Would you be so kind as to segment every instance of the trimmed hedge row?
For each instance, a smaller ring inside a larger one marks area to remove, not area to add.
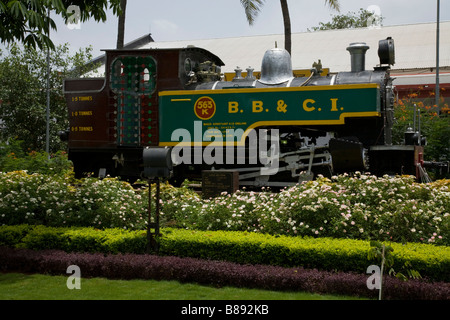
[[[127,254],[107,255],[100,253],[69,253],[59,250],[42,250],[16,249],[5,247],[0,247],[0,272],[9,271],[34,272],[58,275],[66,274],[67,267],[74,264],[81,268],[81,278],[98,277],[103,277],[111,279],[139,279],[176,280],[182,282],[191,282],[218,287],[227,286],[264,289],[269,290],[302,291],[324,294],[334,294],[376,298],[379,290],[369,290],[366,285],[367,275],[362,274],[326,271],[319,271],[315,269],[291,268],[263,265],[244,265],[228,262],[164,256]],[[412,280],[405,282],[393,277],[385,276],[383,283],[383,299],[424,300],[450,300],[450,284],[444,282],[430,283],[422,281]]]
[[[370,245],[369,241],[345,239],[319,238],[305,238],[282,236],[273,236],[254,233],[225,231],[203,232],[178,229],[171,229],[165,231],[165,236],[160,239],[160,246],[163,254],[208,259],[232,261],[238,263],[263,264],[277,265],[286,267],[301,266],[308,268],[317,268],[325,270],[352,271],[365,273],[370,264],[367,255]],[[404,245],[396,243],[388,243],[394,250],[394,270],[399,271],[408,263],[424,277],[439,281],[450,281],[450,247],[437,246],[426,244],[409,243]]]
[[[6,246],[38,250],[55,249],[63,250],[67,252],[91,252],[110,253],[114,254],[121,253],[134,253],[138,254],[146,252],[147,239],[145,231],[129,231],[117,228],[101,230],[89,227],[74,227],[68,228],[25,225],[20,225],[16,226],[0,226],[0,246]]]
[[[254,233],[222,231],[199,231],[164,228],[159,239],[161,255],[165,255],[227,261],[243,264],[261,264],[288,267],[300,267],[328,270],[350,271],[365,273],[368,266],[377,263],[368,261],[367,254],[370,247],[368,241],[344,239],[289,237],[285,236],[273,236]],[[0,246],[6,246],[39,250],[56,249],[73,252],[128,253],[140,254],[146,251],[147,240],[145,231],[129,231],[118,229],[99,230],[92,228],[49,228],[51,227],[23,225],[19,226],[0,226]],[[423,277],[435,281],[450,282],[450,247],[412,243],[404,244],[390,243],[394,251],[394,269],[399,272],[407,263]]]

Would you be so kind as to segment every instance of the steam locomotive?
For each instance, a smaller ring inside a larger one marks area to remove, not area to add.
[[[250,186],[285,186],[312,179],[318,174],[328,175],[359,170],[377,174],[418,174],[423,152],[423,142],[417,130],[405,132],[405,145],[392,145],[393,108],[394,98],[390,66],[395,63],[394,40],[389,38],[379,41],[378,54],[381,62],[371,70],[365,70],[365,57],[368,46],[361,42],[351,43],[347,49],[350,53],[351,71],[325,74],[319,60],[307,74],[294,76],[290,55],[285,49],[273,48],[264,54],[259,74],[249,67],[244,74],[238,67],[231,81],[225,81],[220,68],[225,65],[220,58],[205,49],[194,47],[167,49],[106,50],[105,78],[68,79],[64,80],[64,91],[68,108],[70,127],[62,136],[68,138],[69,156],[77,176],[92,172],[101,176],[110,175],[133,180],[141,177],[143,170],[143,150],[167,150],[171,160],[171,182],[178,183],[186,178],[193,179],[201,177],[202,170],[231,170],[239,172],[239,184]]]

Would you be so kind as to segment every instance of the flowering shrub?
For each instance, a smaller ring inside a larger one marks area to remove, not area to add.
[[[43,151],[33,151],[29,150],[25,153],[23,145],[23,141],[19,141],[12,139],[10,139],[8,144],[0,142],[0,171],[6,172],[20,170],[26,170],[29,172],[47,174],[58,174],[62,172],[68,172],[72,170],[72,162],[68,160],[67,153],[62,150],[50,155]]]
[[[450,180],[444,180],[428,184],[416,184],[412,177],[379,177],[359,174],[352,177],[347,175],[335,176],[330,180],[324,177],[286,189],[277,194],[268,192],[238,192],[232,195],[226,194],[216,198],[202,201],[192,196],[183,199],[177,198],[167,199],[164,205],[164,213],[175,218],[178,227],[207,230],[234,230],[260,232],[273,234],[362,239],[372,239],[405,242],[419,242],[449,245],[450,223]]]
[[[72,210],[73,214],[69,213],[61,217],[67,220],[62,222],[64,224],[86,226],[93,226],[101,228],[105,227],[112,228],[116,227],[137,229],[141,229],[145,227],[146,217],[145,210],[148,197],[143,195],[143,190],[134,190],[130,184],[116,179],[111,179],[107,178],[102,180],[94,179],[85,179],[79,187],[74,190]]]
[[[450,180],[442,180],[427,184],[415,183],[412,177],[379,177],[358,173],[354,176],[342,175],[328,179],[323,177],[274,193],[264,190],[260,192],[240,191],[234,194],[224,194],[217,198],[203,199],[189,188],[175,188],[167,184],[161,184],[161,225],[190,229],[242,231],[299,236],[326,237],[405,242],[416,242],[450,245]],[[93,178],[76,181],[70,176],[50,176],[18,172],[0,173],[0,224],[42,224],[50,226],[88,226],[103,228],[145,229],[147,221],[148,188],[135,189],[128,183],[109,178],[101,180]],[[156,208],[153,202],[152,211]],[[152,188],[153,196],[156,188]]]
[[[140,229],[145,227],[144,217],[146,201],[142,190],[135,190],[127,183],[114,179],[85,179],[77,183],[70,175],[51,176],[34,173],[28,175],[24,170],[6,173],[0,173],[0,224],[42,224],[50,226],[94,226],[98,228],[115,227]]]
[[[19,223],[40,224],[45,224],[48,222],[47,211],[49,209],[56,211],[64,211],[71,210],[66,201],[67,191],[67,183],[62,179],[55,179],[54,177],[37,174],[30,175],[23,171],[7,173],[0,173],[0,217],[2,224],[15,224]]]

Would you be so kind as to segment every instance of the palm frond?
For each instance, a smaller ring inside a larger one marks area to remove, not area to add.
[[[330,8],[336,10],[338,12],[340,12],[340,4],[338,0],[325,0],[325,4],[328,4]]]
[[[244,8],[247,19],[249,25],[253,25],[254,22],[259,12],[265,1],[266,0],[240,0],[241,3]]]

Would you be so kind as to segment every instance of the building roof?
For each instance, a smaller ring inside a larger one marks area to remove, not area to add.
[[[351,67],[349,53],[346,49],[351,42],[365,42],[370,47],[366,55],[366,68],[371,69],[379,63],[378,52],[378,41],[390,37],[394,38],[396,53],[396,63],[391,69],[396,70],[435,68],[436,64],[436,23],[415,24],[369,28],[346,29],[296,33],[292,33],[292,65],[294,69],[310,69],[313,63],[320,59],[324,68],[330,68],[331,72],[350,71]],[[252,36],[216,39],[151,42],[146,44],[141,48],[159,48],[184,47],[192,45],[209,50],[221,58],[225,63],[222,72],[232,72],[238,66],[244,69],[250,66],[259,72],[261,62],[265,51],[274,47],[276,41],[279,47],[284,47],[284,34]],[[440,23],[440,67],[450,67],[450,21]]]
[[[135,49],[144,47],[149,43],[154,41],[150,34],[145,34],[145,35],[132,41],[125,44],[124,43],[123,49]],[[88,62],[88,64],[97,65],[95,64],[101,63],[102,65],[103,70],[106,59],[106,55],[104,54],[95,58]]]
[[[345,49],[353,42],[365,42],[370,48],[366,54],[366,69],[371,70],[379,63],[378,52],[378,41],[389,37],[393,38],[395,43],[395,56],[396,63],[391,69],[398,72],[412,71],[417,73],[417,69],[432,71],[436,66],[436,23],[414,24],[368,28],[347,29],[292,33],[292,69],[311,69],[313,63],[320,59],[324,68],[329,68],[331,72],[351,71],[350,53]],[[278,47],[284,47],[284,34],[267,35],[193,40],[171,41],[155,41],[148,35],[133,41],[133,48],[147,49],[152,48],[182,48],[193,45],[207,50],[218,56],[225,64],[221,71],[225,73],[232,72],[238,66],[245,71],[246,67],[251,67],[260,72],[262,59],[266,50],[274,48],[277,42]],[[440,63],[441,71],[450,70],[450,21],[440,23]],[[103,69],[98,70],[103,73]]]

